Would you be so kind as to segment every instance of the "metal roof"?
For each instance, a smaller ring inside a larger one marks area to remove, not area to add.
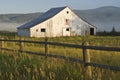
[[[28,29],[36,25],[49,19],[53,17],[54,16],[67,7],[67,6],[63,7],[52,8],[45,13],[34,20],[32,20],[32,21],[25,24],[17,28],[20,29]]]

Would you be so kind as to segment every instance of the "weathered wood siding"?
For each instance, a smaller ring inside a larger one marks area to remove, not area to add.
[[[90,33],[90,28],[94,28],[94,34],[96,34],[96,28],[92,26],[88,23],[83,20],[74,13],[71,9],[67,8],[64,9],[64,10],[59,13],[54,17],[53,18],[53,31],[52,29],[53,33],[53,36],[64,36],[79,35],[85,35]],[[64,20],[68,19],[70,23],[69,25],[66,25],[66,21]],[[66,31],[65,33],[65,30],[66,28],[70,28],[70,31]],[[67,13],[68,12],[70,13]]]
[[[96,28],[85,21],[79,17],[68,7],[67,7],[61,11],[57,14],[51,18],[50,18],[47,20],[34,26],[31,28],[30,29],[18,30],[18,34],[23,36],[34,37],[51,37],[64,36],[79,35],[83,35],[83,36],[87,34],[90,34],[90,28],[94,28],[94,34],[96,34]]]
[[[73,12],[71,10],[72,19],[70,20],[71,24],[70,26],[71,28],[71,34],[76,35],[86,35],[86,33],[90,33],[90,28],[94,28],[94,34],[96,34],[96,28],[91,25],[82,19]]]
[[[30,30],[28,29],[20,29],[17,31],[19,36],[23,36],[30,37]]]
[[[72,19],[72,17],[70,13],[71,12],[70,9],[66,8],[65,9],[53,17],[53,34],[54,38],[56,36],[70,36],[71,30],[70,29],[70,25],[68,24],[66,24],[66,18],[68,20]],[[67,15],[67,10],[69,12]],[[66,30],[69,29],[69,31]]]
[[[53,32],[52,29],[52,19],[47,19],[49,20],[45,21],[44,22],[37,25],[31,28],[30,27],[30,31],[31,35],[29,36],[34,37],[52,37]],[[45,29],[45,32],[41,32],[41,29]]]
[[[72,18],[71,14],[70,13],[70,9],[66,9],[62,11],[53,17],[54,18],[49,19],[46,21],[35,26],[30,29],[30,31],[31,35],[29,36],[34,37],[46,37],[44,36],[50,37],[65,36],[70,36],[71,32],[70,27],[70,25],[66,25],[66,19],[71,20]],[[40,32],[41,28],[45,28],[46,30],[46,32],[41,32],[41,30]],[[66,13],[66,11],[69,11],[69,14]],[[69,29],[69,31],[66,30]]]

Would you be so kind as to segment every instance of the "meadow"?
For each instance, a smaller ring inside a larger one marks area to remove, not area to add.
[[[40,56],[32,54],[20,53],[18,52],[0,51],[0,79],[3,80],[7,80],[5,79],[12,80],[83,80],[84,78],[84,68],[82,64],[74,62],[70,62],[69,60],[65,60],[54,58],[47,58]],[[49,38],[48,40],[51,42],[69,43],[72,44],[83,44],[81,43],[85,40],[90,44],[88,45],[103,46],[111,46],[120,47],[120,38],[119,36],[115,37],[105,36],[90,36],[84,37],[78,36],[75,36],[71,37],[63,37]],[[112,52],[106,51],[94,50],[90,50],[91,63],[92,62],[103,64],[105,64],[113,66],[120,66],[120,52],[116,52],[110,51]],[[96,67],[92,67],[92,75],[91,79],[86,79],[89,80],[120,80],[120,76],[119,78],[120,72],[118,71],[113,71],[105,69],[98,68]],[[64,55],[64,56],[76,58],[82,60],[82,50],[80,49],[56,46],[49,46],[49,54],[53,54]],[[30,51],[43,53],[44,55],[44,45],[29,43],[30,44],[26,43],[24,45],[24,50]],[[0,36],[1,38],[6,39],[11,39],[13,40],[20,39],[16,34],[12,33],[1,33]],[[19,43],[16,42],[16,43],[5,42],[4,44],[4,48],[7,48],[17,50],[19,49]],[[27,38],[23,37],[24,40],[39,41],[44,41],[44,38]]]

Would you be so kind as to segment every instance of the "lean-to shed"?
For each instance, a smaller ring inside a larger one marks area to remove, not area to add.
[[[42,15],[37,18],[38,19],[32,20],[32,21],[25,24],[17,28],[17,31],[19,36],[34,37],[52,37],[67,36],[82,35],[86,35],[90,34],[91,35],[95,35],[96,33],[96,27],[90,24],[75,14],[70,8],[66,6],[67,7],[61,7],[53,8],[49,10]]]

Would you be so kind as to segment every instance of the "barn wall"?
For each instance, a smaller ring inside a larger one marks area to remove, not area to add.
[[[34,37],[52,37],[52,32],[53,34],[52,29],[52,20],[50,19],[48,20],[43,22],[35,26],[30,29],[31,35],[29,36]],[[45,32],[41,32],[41,29],[45,29]]]
[[[53,19],[53,34],[54,38],[56,36],[70,36],[71,32],[70,28],[71,30],[69,22],[72,18],[71,11],[69,8],[66,8],[63,10],[51,19]],[[68,20],[68,24],[66,24],[66,18]],[[68,10],[69,13],[67,13]],[[70,31],[67,30],[68,28],[69,30]]]
[[[82,36],[89,34],[90,32],[90,28],[94,28],[95,31],[94,34],[96,33],[96,28],[91,25],[85,21],[83,20],[79,17],[73,12],[71,12],[72,17],[73,16],[71,20],[71,26],[70,24],[71,29],[71,33],[74,35],[84,35]]]
[[[78,35],[84,35],[82,36],[89,34],[90,33],[90,29],[91,27],[94,28],[94,32],[95,30],[94,35],[96,32],[96,28],[92,26],[83,20],[79,17],[73,12],[72,11],[71,9],[67,8],[65,8],[65,9],[56,15],[53,19],[53,35],[56,36],[63,36]],[[66,21],[64,20],[68,19],[70,23],[69,25],[66,25]],[[67,28],[70,28],[70,32],[66,31],[67,32],[63,32],[66,30],[63,30]],[[67,35],[62,34],[64,33]],[[68,12],[70,13],[67,13]]]
[[[18,29],[18,31],[17,31],[19,36],[23,36],[30,37],[30,30],[28,29]]]

